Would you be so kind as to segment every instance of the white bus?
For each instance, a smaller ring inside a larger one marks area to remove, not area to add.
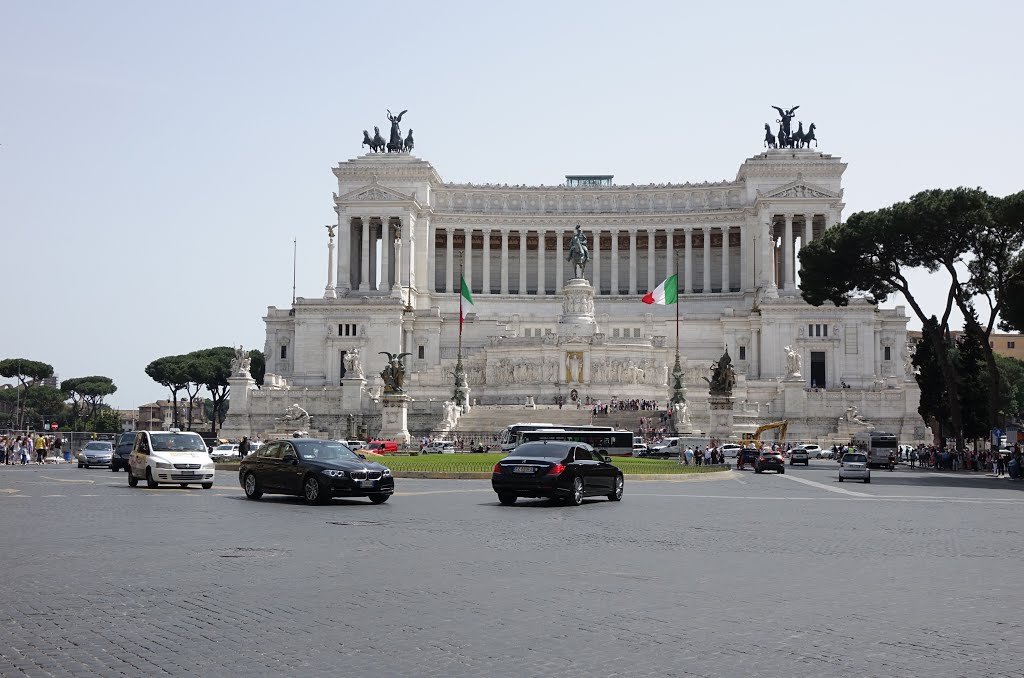
[[[854,434],[851,440],[852,445],[866,453],[868,460],[868,466],[888,466],[890,454],[898,456],[899,448],[897,436],[889,433],[876,431],[866,431]]]
[[[609,427],[593,428],[575,427],[571,430],[567,429],[544,429],[521,431],[518,435],[518,443],[541,441],[561,441],[580,442],[588,444],[601,453],[610,456],[633,456],[633,439],[634,435],[632,431],[614,430]]]
[[[500,433],[498,442],[501,450],[507,452],[513,450],[518,443],[517,437],[521,432],[526,431],[549,429],[554,429],[566,431],[575,430],[608,431],[614,430],[614,427],[608,426],[595,426],[587,425],[583,426],[565,425],[549,423],[517,423],[508,426]]]

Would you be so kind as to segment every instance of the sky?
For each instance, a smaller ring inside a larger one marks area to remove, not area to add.
[[[1011,2],[703,3],[663,2],[258,2],[23,2],[0,3],[0,223],[4,260],[5,331],[0,332],[0,357],[22,357],[51,363],[61,378],[106,374],[119,386],[109,404],[128,409],[167,395],[143,370],[155,358],[223,344],[263,348],[266,307],[291,302],[293,240],[297,240],[297,296],[320,296],[326,283],[325,224],[333,222],[331,166],[361,154],[362,130],[388,126],[385,110],[408,110],[401,127],[415,129],[416,156],[430,161],[445,181],[555,185],[570,173],[613,174],[618,184],[732,180],[743,160],[762,151],[763,125],[778,118],[771,106],[800,106],[797,119],[816,123],[820,149],[846,161],[844,215],[886,206],[926,189],[977,185],[999,196],[1024,189],[1020,28],[1024,23],[1024,4]],[[927,307],[939,313],[943,287],[919,272],[913,278]]]

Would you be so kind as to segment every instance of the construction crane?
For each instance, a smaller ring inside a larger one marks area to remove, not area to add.
[[[777,443],[783,443],[788,429],[789,420],[781,420],[783,421],[774,422],[762,425],[757,428],[753,434],[743,434],[742,441],[744,447],[749,447],[754,445],[760,441],[761,434],[767,431],[778,429]]]

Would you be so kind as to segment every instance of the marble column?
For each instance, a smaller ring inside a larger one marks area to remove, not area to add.
[[[334,237],[330,236],[328,244],[328,259],[327,282],[324,295],[324,299],[332,299],[337,297],[334,278],[335,272],[334,250],[335,251]]]
[[[674,228],[670,226],[666,226],[666,233],[665,268],[665,277],[666,279],[676,272],[676,256],[674,246]]]
[[[556,278],[555,293],[560,293],[565,283],[563,265],[564,256],[563,254],[564,244],[563,246],[564,231],[560,230],[556,230],[556,270],[555,274]]]
[[[381,229],[380,282],[378,289],[390,292],[391,287],[390,274],[390,260],[392,252],[391,240],[389,236],[390,227],[389,218],[382,218]]]
[[[464,277],[471,291],[473,290],[472,277],[472,236],[473,230],[471,227],[464,229],[464,236],[465,240],[464,247],[464,264],[463,262]],[[461,293],[461,285],[457,291]]]
[[[772,215],[764,215],[760,225],[761,231],[759,247],[760,251],[756,255],[760,260],[760,272],[758,285],[770,289],[777,288],[774,263],[774,239],[772,235]]]
[[[703,294],[711,294],[711,226],[702,226],[703,234]]]
[[[760,378],[760,367],[761,363],[760,356],[761,347],[760,338],[760,328],[752,328],[752,344],[750,348],[751,352],[751,370],[753,378]]]
[[[647,230],[648,240],[648,252],[647,261],[648,265],[647,286],[647,292],[652,292],[656,285],[655,261],[656,263],[656,229],[652,229]]]
[[[593,286],[595,291],[595,295],[601,295],[600,244],[601,231],[597,229],[593,231],[592,266],[592,270]]]
[[[807,246],[812,242],[813,236],[813,222],[814,214],[805,214],[804,217],[805,222],[804,225],[804,235],[802,244],[802,248]]]
[[[482,261],[482,283],[481,290],[482,294],[491,294],[490,271],[490,245],[491,229],[484,228],[482,231],[483,238]]]
[[[722,277],[721,292],[726,293],[731,292],[730,273],[730,247],[729,243],[730,231],[730,226],[724,225],[722,228],[722,246],[721,250],[722,256]]]
[[[454,235],[455,229],[452,227],[446,227],[446,269],[445,292],[449,293],[453,293],[453,277],[454,255]]]
[[[427,274],[428,278],[427,291],[436,293],[436,228],[433,224],[428,223],[427,232],[428,241],[427,244],[428,253],[427,262]],[[399,279],[402,273],[401,267],[399,269]],[[401,281],[395,280],[401,285]]]
[[[370,217],[362,217],[362,241],[360,269],[361,273],[358,291],[369,291],[370,267]]]
[[[633,228],[629,230],[629,268],[628,295],[637,295],[637,229]]]
[[[501,229],[501,252],[500,285],[500,293],[504,295],[508,295],[509,285],[509,229]]]
[[[368,283],[371,290],[378,290],[379,260],[377,254],[377,249],[376,245],[380,226],[371,225],[370,246],[369,279]],[[379,220],[382,226],[385,218]]]
[[[692,236],[693,228],[687,225],[684,229],[684,293],[689,294],[693,292],[692,277],[692,265],[693,260],[692,253]]]
[[[338,214],[338,251],[336,290],[342,293],[351,291],[351,269],[352,219],[339,209]]]
[[[519,229],[519,275],[517,283],[519,295],[527,295],[527,284],[527,231],[524,229]]]
[[[610,291],[611,295],[619,295],[619,267],[618,249],[619,231],[614,228],[611,233],[610,268],[610,274],[611,278],[610,283],[611,287]]]
[[[793,258],[794,254],[793,239],[793,214],[787,213],[785,216],[784,241],[783,274],[784,282],[783,286],[785,290],[790,291],[794,289],[794,274],[795,268]]]
[[[542,228],[538,232],[537,263],[537,296],[544,295],[546,292],[546,249],[545,237],[546,233]]]

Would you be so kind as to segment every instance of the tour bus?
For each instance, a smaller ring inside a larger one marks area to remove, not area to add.
[[[633,456],[633,431],[615,430],[608,427],[593,428],[587,427],[567,427],[563,429],[543,429],[522,431],[517,435],[518,443],[541,441],[561,441],[580,442],[588,444],[601,453],[610,456]]]
[[[868,458],[868,466],[888,466],[889,454],[898,455],[898,440],[896,435],[884,432],[874,431],[865,431],[853,435],[851,442],[853,446],[864,451]]]
[[[567,431],[574,430],[607,431],[612,431],[615,427],[607,426],[595,426],[589,425],[579,426],[548,423],[517,423],[508,426],[500,433],[498,442],[501,450],[507,452],[513,450],[518,443],[517,437],[520,432],[547,429],[555,429]]]

